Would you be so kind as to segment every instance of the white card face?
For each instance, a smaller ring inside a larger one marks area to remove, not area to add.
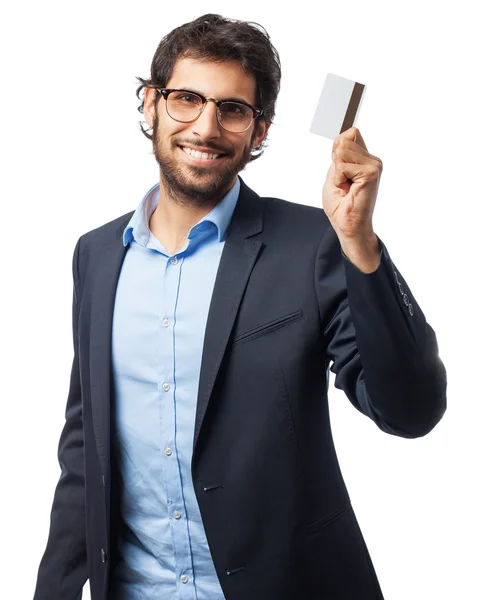
[[[359,111],[366,88],[365,85],[339,76],[328,72],[326,77],[318,104],[313,119],[310,129],[310,132],[333,140],[342,133],[355,125],[357,115]]]

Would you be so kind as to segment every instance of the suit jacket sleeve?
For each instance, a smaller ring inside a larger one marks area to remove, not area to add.
[[[378,237],[381,249],[381,261],[377,270],[369,274],[361,272],[343,253],[336,233],[330,223],[318,249],[316,260],[316,287],[328,358],[334,362],[331,369],[336,375],[335,387],[342,389],[355,407],[370,418],[385,432],[407,438],[424,436],[440,421],[446,409],[446,391],[447,381],[445,368],[438,354],[438,346],[435,333],[429,324],[401,274],[391,260],[384,244]]]
[[[84,447],[81,392],[79,368],[78,323],[80,296],[78,267],[80,238],[75,247],[72,266],[74,283],[72,317],[74,353],[66,411],[66,421],[59,440],[58,457],[61,468],[61,474],[55,491],[51,513],[50,530],[46,548],[39,567],[34,600],[76,600],[82,597],[82,589],[87,579],[84,460]]]

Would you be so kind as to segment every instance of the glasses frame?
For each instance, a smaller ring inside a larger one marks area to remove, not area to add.
[[[170,117],[177,122],[188,123],[193,122],[198,119],[203,112],[207,102],[211,101],[215,103],[217,108],[216,113],[217,120],[221,127],[230,133],[242,133],[248,130],[256,119],[264,114],[264,110],[249,104],[245,102],[233,100],[218,100],[214,98],[208,98],[197,92],[193,92],[187,89],[165,88],[154,88],[159,91],[165,100],[167,112]],[[202,106],[197,116],[190,120],[184,121],[172,117],[168,110],[168,106],[167,102],[169,94],[173,92],[184,92],[199,97],[202,101]],[[237,132],[233,132],[229,130],[221,123],[220,114],[220,108],[223,103],[232,103],[232,102],[246,106],[253,111],[253,116],[251,122],[244,130]]]

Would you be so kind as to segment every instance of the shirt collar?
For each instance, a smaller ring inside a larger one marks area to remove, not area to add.
[[[239,196],[240,186],[240,181],[237,176],[235,183],[231,189],[214,208],[189,230],[188,238],[192,239],[204,230],[212,225],[216,226],[218,243],[224,241]],[[133,240],[141,245],[146,246],[150,238],[149,222],[150,218],[158,204],[159,198],[160,184],[156,183],[145,195],[132,216],[123,233],[123,245],[126,246]]]

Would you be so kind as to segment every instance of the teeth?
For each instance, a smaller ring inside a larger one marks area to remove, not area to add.
[[[183,147],[182,150],[189,155],[190,155],[196,158],[203,159],[215,159],[221,155],[217,154],[208,154],[203,152],[199,152],[190,148]]]

